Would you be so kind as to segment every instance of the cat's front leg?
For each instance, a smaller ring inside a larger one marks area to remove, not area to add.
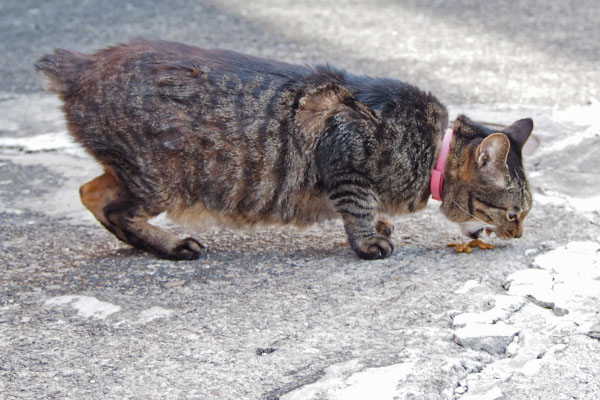
[[[394,250],[394,246],[389,236],[385,235],[388,232],[380,233],[375,229],[374,216],[371,218],[356,218],[356,216],[342,213],[342,217],[344,221],[344,225],[350,245],[358,256],[363,259],[378,259],[390,257]]]
[[[342,217],[350,246],[361,259],[378,259],[390,257],[394,250],[394,246],[390,239],[394,227],[388,222],[382,219],[376,220],[377,201],[375,196],[369,193],[363,188],[356,188],[356,190],[350,190],[346,189],[342,191],[334,191],[330,197],[337,211]]]

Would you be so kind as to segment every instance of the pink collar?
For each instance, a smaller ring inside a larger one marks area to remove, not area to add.
[[[448,128],[445,132],[442,142],[436,165],[432,173],[430,187],[433,199],[437,200],[442,201],[442,194],[443,180],[445,167],[447,156],[449,152],[451,142],[453,135],[453,128]]]

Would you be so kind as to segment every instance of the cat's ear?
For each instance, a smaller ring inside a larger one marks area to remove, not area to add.
[[[504,174],[507,168],[507,159],[510,148],[510,142],[507,136],[502,133],[495,133],[486,137],[478,146],[475,152],[475,160],[480,171],[491,180],[499,184],[502,184],[504,180]]]
[[[352,92],[334,83],[329,83],[324,85],[311,89],[300,99],[297,120],[300,127],[303,131],[311,135],[317,134],[324,129],[325,122],[330,116],[344,108],[348,101],[353,98]]]
[[[515,122],[503,131],[518,145],[521,150],[527,141],[531,134],[533,129],[533,121],[528,118],[526,119],[522,119]]]

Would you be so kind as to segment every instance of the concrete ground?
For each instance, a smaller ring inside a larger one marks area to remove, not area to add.
[[[107,1],[59,1],[0,1],[0,362],[0,399],[282,399],[286,400],[391,399],[598,399],[600,392],[600,130],[600,3],[594,0],[566,1],[364,1],[342,0],[327,5],[317,1]],[[505,242],[494,240],[496,249],[456,255],[444,244],[459,240],[458,227],[444,220],[435,201],[423,212],[396,220],[396,253],[386,260],[368,262],[357,259],[349,249],[340,224],[318,225],[306,230],[272,227],[247,232],[216,228],[193,233],[212,250],[205,259],[191,262],[162,261],[122,244],[101,227],[79,202],[77,188],[100,172],[98,165],[69,139],[57,98],[43,93],[32,62],[56,46],[88,52],[139,36],[158,37],[209,47],[220,47],[295,63],[309,64],[328,61],[354,72],[403,79],[433,92],[448,105],[452,118],[461,112],[481,121],[506,124],[523,117],[533,117],[536,130],[526,149],[526,164],[535,202],[522,239]]]

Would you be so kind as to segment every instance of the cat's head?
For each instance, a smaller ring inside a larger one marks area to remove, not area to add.
[[[522,237],[523,232],[523,222],[532,205],[532,197],[522,163],[522,148],[532,132],[533,124],[532,119],[521,119],[503,130],[493,130],[476,123],[461,115],[454,124],[454,135],[448,156],[444,175],[442,211],[449,219],[460,224],[464,234],[475,239],[484,228],[494,230],[499,237],[506,239]]]

